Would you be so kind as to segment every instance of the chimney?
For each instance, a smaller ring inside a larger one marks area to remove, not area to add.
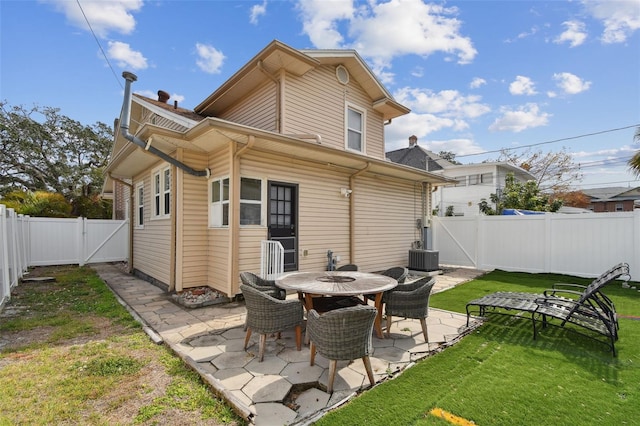
[[[166,92],[162,90],[158,90],[157,95],[158,93],[158,101],[166,104],[170,97],[169,93]]]
[[[417,145],[417,136],[413,135],[409,137],[409,147],[412,148]]]

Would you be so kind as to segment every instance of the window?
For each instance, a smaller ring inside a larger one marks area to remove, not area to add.
[[[469,176],[469,185],[476,185],[478,184],[480,179],[479,180],[480,175],[475,174]]]
[[[225,178],[211,181],[211,197],[210,220],[210,225],[216,227],[229,226],[229,178]]]
[[[259,179],[247,178],[241,178],[240,187],[240,225],[262,225],[262,181]],[[210,197],[211,201],[210,212],[210,226],[215,227],[222,227],[229,226],[229,208],[230,182],[229,178],[222,178],[211,181],[211,188]]]
[[[347,127],[346,131],[347,143],[347,148],[356,151],[364,152],[364,126],[365,116],[364,112],[355,109],[351,107],[347,107]]]
[[[615,206],[615,211],[617,212],[624,211],[624,208],[623,203],[616,203]]]
[[[153,183],[154,208],[153,213],[154,217],[165,217],[170,215],[170,184],[171,176],[169,166],[160,170],[154,172],[152,181]]]
[[[458,176],[453,178],[453,179],[457,180],[458,183],[455,185],[456,187],[461,186],[466,186],[466,176]]]
[[[485,174],[481,174],[481,183],[485,184],[492,183],[493,183],[493,173],[483,173]]]
[[[240,199],[240,225],[261,225],[262,197],[262,181],[259,179],[241,178]]]
[[[136,185],[136,223],[136,227],[142,228],[144,225],[144,185],[142,182]]]

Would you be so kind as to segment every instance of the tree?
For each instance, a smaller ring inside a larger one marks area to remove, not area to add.
[[[557,192],[551,195],[550,198],[552,200],[561,200],[563,206],[573,207],[580,208],[586,208],[590,205],[591,201],[590,197],[585,194],[581,191],[570,191],[568,192]]]
[[[111,208],[110,203],[98,199],[104,180],[103,171],[108,162],[113,136],[112,128],[103,123],[98,122],[88,127],[59,113],[59,108],[33,106],[30,110],[22,106],[9,106],[5,101],[0,103],[0,148],[2,152],[0,159],[0,197],[14,191],[20,191],[25,194],[43,192],[61,194],[72,206],[72,214],[90,217],[110,217]]]
[[[63,218],[71,216],[72,206],[61,194],[51,193],[42,191],[30,192],[14,191],[9,193],[1,200],[8,208],[13,208],[17,213],[37,217],[54,217]]]
[[[631,170],[635,175],[640,177],[640,150],[638,150],[629,161],[628,163],[631,169]],[[636,142],[640,142],[640,128],[639,126],[636,130],[634,137],[634,141]]]
[[[70,200],[74,197],[95,195],[101,191],[103,180],[102,171],[108,162],[113,134],[111,127],[99,122],[91,126],[86,126],[59,113],[59,109],[35,106],[29,110],[21,106],[9,106],[6,101],[0,103],[0,148],[2,152],[0,159],[0,195],[14,190],[33,191],[46,191],[58,193]]]
[[[451,163],[456,165],[460,165],[463,163],[461,163],[455,159],[456,154],[450,151],[440,151],[438,154],[439,157],[450,162]]]
[[[490,195],[491,202],[496,205],[493,209],[486,200],[482,199],[479,207],[481,212],[488,215],[500,215],[504,209],[514,209],[556,212],[562,205],[562,201],[558,200],[551,200],[549,195],[543,194],[535,181],[531,180],[523,183],[516,180],[513,173],[508,173],[506,177],[504,190],[499,194],[494,193]]]
[[[579,164],[574,163],[571,155],[564,146],[561,151],[544,153],[542,150],[537,151],[527,150],[519,154],[509,150],[502,149],[498,161],[505,161],[529,171],[536,179],[536,183],[539,189],[543,192],[568,192],[571,185],[581,181],[583,176]]]

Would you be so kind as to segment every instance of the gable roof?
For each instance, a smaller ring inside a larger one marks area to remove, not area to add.
[[[373,108],[383,115],[384,120],[389,120],[408,113],[409,109],[395,101],[391,95],[382,85],[359,55],[353,50],[297,50],[275,39],[269,44],[194,109],[195,113],[206,116],[217,116],[224,110],[238,101],[259,86],[272,79],[275,72],[281,69],[296,76],[301,76],[318,67],[325,65],[342,65],[346,67],[350,74],[363,88],[373,101]]]
[[[433,171],[441,170],[453,166],[453,163],[449,162],[431,151],[423,148],[417,144],[409,147],[387,152],[386,157],[391,161],[417,168],[422,170]]]

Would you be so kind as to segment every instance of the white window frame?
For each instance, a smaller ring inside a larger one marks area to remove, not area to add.
[[[356,152],[362,153],[366,152],[365,146],[366,136],[366,120],[367,122],[366,110],[351,104],[347,103],[345,110],[345,149]],[[350,127],[349,116],[350,111],[353,111],[361,115],[361,123],[362,129],[359,131]],[[350,147],[349,142],[349,134],[351,131],[355,132],[359,132],[361,145],[360,149]]]
[[[230,223],[223,223],[223,217],[224,206],[227,205],[227,211],[229,211],[229,201],[231,188],[230,187],[230,176],[221,176],[210,180],[208,184],[209,200],[209,226],[216,228],[225,228],[229,226]],[[218,185],[220,199],[215,202],[213,198],[213,187],[214,183]],[[227,181],[228,188],[226,200],[224,198],[224,182]],[[228,222],[229,216],[227,212],[227,222]]]
[[[263,226],[265,221],[265,205],[264,201],[266,197],[266,187],[265,182],[262,178],[248,176],[244,176],[240,178],[241,182],[240,201],[240,210],[239,214],[241,214],[243,205],[260,205],[260,214],[259,223],[243,224],[241,219],[240,226],[243,227],[250,227]],[[244,179],[256,180],[260,182],[260,199],[258,200],[242,199],[242,180]]]
[[[162,219],[170,217],[171,212],[171,208],[170,204],[171,200],[171,171],[170,166],[165,166],[154,170],[151,177],[152,187],[152,219]]]
[[[144,182],[139,182],[135,187],[135,228],[144,228]]]

